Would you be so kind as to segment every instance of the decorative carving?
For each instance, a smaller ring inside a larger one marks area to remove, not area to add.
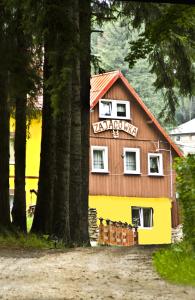
[[[119,130],[114,130],[112,131],[113,137],[114,138],[119,138]]]

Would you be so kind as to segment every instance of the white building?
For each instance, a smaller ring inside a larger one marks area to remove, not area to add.
[[[184,155],[191,154],[195,154],[195,118],[193,119],[180,125],[174,129],[169,132],[171,133],[169,133],[173,140],[180,148],[183,151]]]

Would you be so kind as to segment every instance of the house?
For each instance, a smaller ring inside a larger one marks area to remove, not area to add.
[[[191,154],[195,154],[195,118],[191,120],[182,124],[170,131],[170,133],[169,133],[173,140],[179,147],[182,151],[183,151],[184,155]]]
[[[172,167],[173,158],[183,155],[179,149],[151,113],[120,71],[115,71],[108,73],[92,76],[91,82],[90,117],[90,153],[89,188],[89,207],[97,209],[98,217],[115,221],[120,221],[138,225],[139,244],[162,244],[171,242],[171,227],[177,225],[177,208],[175,196],[175,172]],[[31,190],[37,190],[39,167],[41,132],[41,119],[31,121],[27,142],[26,181],[26,190],[27,206],[36,204],[36,196]],[[13,150],[10,154],[10,199],[12,202],[14,190],[14,161]],[[14,122],[11,122],[11,131],[14,135]],[[10,145],[13,149],[13,135],[11,135]]]
[[[175,201],[175,172],[172,167],[172,163],[175,157],[182,156],[181,152],[158,122],[120,71],[116,71],[93,76],[91,82],[90,138],[89,204],[89,206],[97,209],[99,217],[112,220],[126,222],[138,225],[139,239],[139,244],[162,244],[171,242],[171,226],[177,224],[177,215]],[[171,223],[171,208],[172,209],[172,225]]]

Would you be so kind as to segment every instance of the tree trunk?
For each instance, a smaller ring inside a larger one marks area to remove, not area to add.
[[[9,119],[10,115],[9,114],[8,91],[8,84],[9,74],[7,66],[8,64],[8,60],[7,53],[8,47],[7,43],[8,39],[7,34],[5,28],[5,18],[6,20],[4,3],[0,0],[0,231],[4,229],[9,229],[11,224],[10,217],[9,194]]]
[[[9,193],[9,110],[7,90],[7,77],[5,73],[0,70],[0,231],[4,229],[9,229],[11,224],[10,217]]]
[[[43,97],[42,120],[42,132],[41,147],[40,166],[39,175],[38,192],[36,205],[34,217],[31,232],[42,234],[47,234],[51,233],[52,221],[52,215],[53,193],[53,183],[55,171],[54,167],[55,161],[55,147],[54,143],[55,129],[55,125],[52,106],[51,103],[51,95],[50,95],[47,83],[50,75],[50,70],[48,62],[48,47],[46,43],[45,44],[44,51],[45,55],[44,59],[44,63],[43,82],[44,80],[43,89]]]
[[[71,109],[71,138],[70,147],[71,151],[70,156],[70,166],[71,164],[70,173],[70,225],[71,241],[78,245],[83,242],[80,239],[80,220],[82,212],[81,211],[81,195],[82,187],[81,164],[81,111],[80,88],[80,56],[78,51],[75,51],[75,54],[73,64],[72,94]],[[78,0],[74,8],[74,35],[75,39],[74,50],[79,49],[79,44],[80,40],[79,33],[79,13]]]
[[[15,181],[14,200],[12,212],[13,221],[13,225],[19,229],[25,232],[27,231],[26,216],[26,203],[25,182],[25,178],[26,156],[26,111],[27,99],[25,95],[20,98],[16,98],[16,111],[15,116],[16,114],[15,120],[16,124],[15,129],[15,139],[14,143],[15,153]]]
[[[70,155],[70,145],[71,123],[71,111],[72,89],[72,78],[73,56],[74,56],[73,49],[73,44],[74,36],[72,31],[73,25],[73,5],[75,0],[63,0],[58,5],[62,13],[59,17],[57,24],[55,43],[56,47],[56,63],[53,68],[54,76],[55,79],[53,87],[53,92],[55,96],[55,100],[57,105],[56,114],[56,174],[54,184],[54,200],[53,229],[53,233],[58,239],[63,241],[66,244],[70,244],[70,228],[69,207],[69,203]]]
[[[15,35],[13,38],[13,48],[16,53],[12,60],[11,79],[10,84],[10,88],[13,99],[15,99],[15,140],[14,144],[15,154],[15,183],[14,200],[12,212],[13,221],[13,225],[20,230],[24,232],[28,231],[27,230],[26,217],[26,203],[25,180],[26,158],[26,120],[27,98],[28,85],[29,79],[27,70],[30,64],[28,55],[27,38],[22,27],[22,11],[20,6],[15,7],[13,24],[15,31]]]
[[[80,67],[81,71],[80,75],[81,81],[81,122],[82,126],[81,131],[82,136],[81,138],[82,160],[81,164],[82,176],[82,191],[81,206],[80,231],[81,239],[84,243],[89,245],[88,220],[88,207],[89,185],[89,124],[90,102],[90,48],[91,18],[91,11],[90,0],[85,0],[80,2],[80,32],[81,48]]]

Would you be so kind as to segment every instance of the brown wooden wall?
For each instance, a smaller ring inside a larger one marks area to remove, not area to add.
[[[108,166],[109,174],[93,173],[91,171],[91,148],[90,151],[90,169],[89,175],[90,183],[89,187],[90,191],[90,195],[111,195],[118,196],[141,197],[170,197],[171,190],[170,181],[170,151],[160,151],[163,155],[163,164],[164,176],[148,176],[148,152],[154,152],[158,146],[158,141],[160,141],[160,148],[169,150],[170,146],[156,127],[151,123],[149,118],[143,110],[137,103],[126,88],[119,79],[104,96],[105,99],[126,100],[130,100],[131,120],[132,124],[138,127],[138,133],[135,138],[124,132],[119,131],[119,138],[113,138],[111,130],[94,134],[93,132],[92,123],[102,121],[99,118],[99,104],[96,105],[90,115],[91,120],[90,129],[90,144],[93,145],[108,146]],[[141,175],[128,175],[124,174],[124,164],[122,156],[123,150],[124,147],[135,148],[140,148],[140,165]],[[175,152],[171,154],[175,157]],[[175,191],[173,189],[173,195],[175,195]],[[173,179],[173,188],[175,184]]]

